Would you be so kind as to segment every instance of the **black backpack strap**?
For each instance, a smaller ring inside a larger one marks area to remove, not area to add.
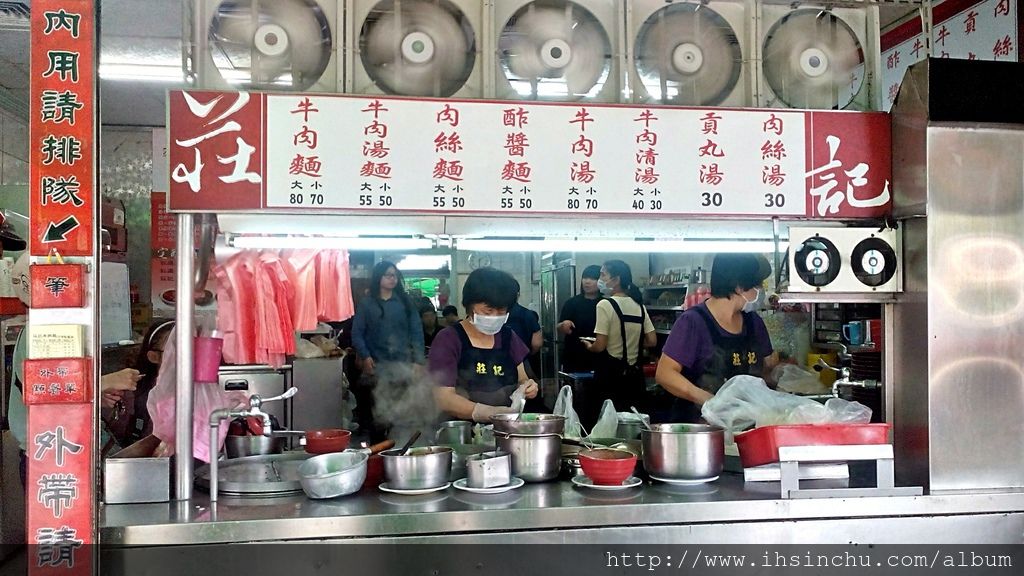
[[[641,305],[641,316],[629,315],[624,315],[614,298],[608,298],[608,300],[619,319],[620,323],[620,328],[623,345],[623,350],[622,361],[629,366],[628,357],[628,345],[626,335],[625,326],[625,322],[640,323],[640,333],[638,341],[638,365],[642,355],[643,330],[646,314],[645,308]]]

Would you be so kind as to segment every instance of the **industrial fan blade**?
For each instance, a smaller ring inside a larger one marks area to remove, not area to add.
[[[445,2],[418,0],[385,0],[374,7],[363,26],[361,55],[364,68],[372,79],[387,93],[418,96],[450,96],[461,88],[471,74],[475,57],[475,42],[471,31],[461,25],[462,15],[455,6]]]
[[[499,40],[502,65],[509,81],[530,86],[529,97],[551,99],[576,99],[590,95],[610,71],[611,47],[607,34],[598,20],[588,11],[573,2],[546,0],[536,0],[519,9],[506,23]]]
[[[683,105],[718,105],[730,95],[739,79],[742,65],[741,49],[735,32],[721,15],[707,7],[699,4],[673,4],[658,10],[644,23],[637,35],[634,60],[635,68],[641,82],[651,97],[662,102]]]
[[[858,82],[856,71],[864,62],[864,54],[855,34],[848,24],[830,12],[814,9],[804,9],[791,12],[777,22],[766,35],[763,48],[763,73],[770,87],[782,102],[792,108],[841,109],[847,106],[859,90],[859,84],[848,90],[850,82]]]
[[[282,89],[305,90],[314,85],[324,73],[330,61],[333,44],[331,29],[327,17],[313,0],[239,0],[221,2],[210,24],[209,37],[214,64],[226,81],[248,89]]]

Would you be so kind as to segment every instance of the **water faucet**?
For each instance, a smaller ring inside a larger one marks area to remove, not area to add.
[[[813,370],[820,372],[825,369],[835,372],[839,375],[839,379],[835,380],[832,386],[831,395],[838,398],[838,385],[849,382],[851,374],[850,368],[846,367],[837,368],[830,365],[820,358],[813,366]]]
[[[298,392],[297,387],[292,387],[281,395],[265,399],[261,398],[258,394],[252,394],[249,399],[249,408],[236,407],[232,408],[221,408],[213,411],[210,415],[209,423],[210,427],[210,503],[216,502],[218,498],[219,425],[221,420],[252,416],[259,417],[263,422],[263,436],[271,436],[273,431],[269,414],[261,411],[262,403],[291,398]]]
[[[249,403],[250,407],[246,416],[252,416],[259,417],[263,424],[263,435],[268,437],[272,435],[272,428],[270,415],[260,409],[262,404],[268,402],[289,399],[297,393],[297,387],[292,387],[282,394],[271,398],[264,399],[258,394],[252,394],[249,399]]]

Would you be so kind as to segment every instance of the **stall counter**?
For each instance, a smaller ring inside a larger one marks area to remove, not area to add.
[[[156,504],[107,505],[101,511],[101,542],[106,545],[173,545],[213,543],[320,540],[407,542],[485,543],[489,542],[634,543],[712,542],[717,543],[1021,543],[1024,532],[1024,492],[794,500],[779,498],[779,483],[744,483],[741,475],[725,473],[718,481],[696,486],[671,486],[649,481],[638,487],[619,492],[578,488],[568,481],[533,484],[499,495],[470,494],[451,488],[432,494],[416,496],[395,495],[367,489],[353,495],[332,500],[313,501],[302,495],[245,499],[224,497],[212,508],[206,494],[198,491],[191,501]],[[808,487],[830,487],[827,481],[807,482]]]

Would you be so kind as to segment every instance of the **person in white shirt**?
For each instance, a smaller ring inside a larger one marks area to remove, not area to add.
[[[602,405],[606,399],[612,399],[617,411],[628,411],[631,406],[643,406],[645,397],[645,380],[641,366],[642,348],[656,346],[657,340],[654,326],[642,302],[642,294],[633,281],[630,266],[621,260],[609,260],[602,265],[598,284],[600,289],[607,297],[598,303],[595,331],[596,341],[584,343],[588,350],[597,355],[593,379],[585,390],[580,417],[584,427],[590,429],[597,422]]]

